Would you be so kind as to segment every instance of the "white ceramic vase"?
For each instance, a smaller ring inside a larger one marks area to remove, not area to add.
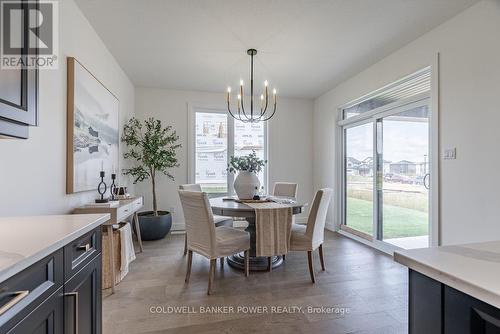
[[[257,192],[260,187],[260,182],[256,174],[252,172],[244,171],[240,171],[237,176],[234,182],[234,188],[237,195],[239,199],[252,199]]]

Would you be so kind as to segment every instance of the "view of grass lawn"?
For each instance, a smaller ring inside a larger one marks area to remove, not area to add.
[[[428,234],[428,222],[427,213],[411,209],[390,205],[384,205],[384,214],[383,218],[384,232],[384,239],[419,236],[423,236]],[[372,229],[373,223],[372,218],[373,214],[372,209],[372,203],[368,201],[350,197],[347,197],[347,226],[354,229],[370,234],[372,234]]]

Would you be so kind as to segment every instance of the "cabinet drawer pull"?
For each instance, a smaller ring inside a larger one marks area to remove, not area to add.
[[[16,296],[4,305],[0,307],[0,315],[4,314],[6,312],[15,305],[23,299],[29,294],[29,290],[24,290],[22,291],[18,291],[10,293],[4,293],[0,294],[0,295],[5,296],[10,296],[8,295]]]
[[[89,243],[86,243],[88,244],[78,246],[77,249],[80,250],[84,250],[85,252],[89,251],[89,250],[91,247]]]
[[[63,294],[66,297],[72,297],[74,301],[74,334],[78,334],[79,332],[79,312],[78,308],[79,300],[79,293],[77,292],[71,292]]]

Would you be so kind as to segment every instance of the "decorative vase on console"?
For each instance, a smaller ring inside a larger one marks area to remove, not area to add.
[[[252,199],[260,187],[260,182],[257,176],[257,173],[261,172],[268,160],[263,160],[258,157],[255,151],[253,151],[248,155],[239,157],[231,156],[227,171],[231,173],[239,172],[234,182],[234,189],[239,199]]]

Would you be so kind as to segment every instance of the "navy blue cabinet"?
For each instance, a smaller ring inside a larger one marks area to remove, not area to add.
[[[0,138],[5,137],[28,138],[28,130],[29,126],[38,125],[38,68],[33,68],[23,67],[16,69],[4,68],[0,69]],[[19,27],[19,31],[24,32],[25,36],[23,40],[23,55],[28,54],[29,42],[28,35],[29,29],[28,24],[28,20],[22,20],[19,24],[25,27]],[[23,0],[26,4],[26,13],[28,13],[28,0]],[[29,53],[34,54],[33,49]],[[30,4],[33,5],[33,0]]]
[[[500,309],[486,303],[417,272],[410,269],[409,276],[409,334],[431,334],[435,333],[450,334],[500,334]]]
[[[72,278],[66,282],[64,287],[65,295],[65,333],[101,334],[102,330],[101,323],[102,309],[101,278],[101,256],[100,254],[95,258],[81,270]]]
[[[62,293],[62,287],[59,290],[47,299],[26,317],[19,322],[11,329],[6,333],[13,334],[61,334],[65,333],[63,330],[63,323],[64,325],[63,315],[64,305]]]
[[[33,334],[37,333],[58,334],[102,334],[102,311],[101,282],[102,278],[101,241],[101,227],[98,227],[50,255],[3,282],[0,282],[0,334]]]

